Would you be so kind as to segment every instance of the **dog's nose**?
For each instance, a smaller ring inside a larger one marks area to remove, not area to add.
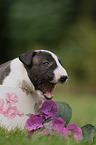
[[[61,76],[59,80],[60,84],[61,83],[67,82],[66,81],[68,78],[68,76]]]

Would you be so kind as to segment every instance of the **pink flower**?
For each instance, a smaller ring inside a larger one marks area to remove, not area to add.
[[[52,125],[53,130],[54,130],[59,133],[60,133],[62,129],[63,129],[66,122],[60,117],[59,118],[53,117],[53,127]]]
[[[16,116],[18,112],[18,111],[16,106],[13,106],[13,108],[11,103],[7,103],[6,108],[4,112],[4,116],[8,118],[9,119],[14,119]]]
[[[78,142],[78,140],[82,140],[83,138],[82,132],[81,128],[80,128],[75,124],[71,124],[67,126],[68,134],[73,133],[74,137],[74,140],[75,138]]]
[[[44,126],[42,124],[44,120],[42,117],[38,117],[37,115],[32,114],[30,118],[27,120],[26,125],[26,129],[31,130],[36,130]]]
[[[78,142],[78,140],[82,140],[83,138],[82,132],[81,128],[78,127],[79,134],[78,132],[78,134],[74,134],[74,140],[75,138]]]
[[[4,105],[5,103],[4,99],[0,99],[0,113],[3,114]]]
[[[68,132],[67,128],[63,127],[65,128],[63,128],[60,130],[60,134],[64,136],[68,139]]]
[[[47,119],[47,118],[55,116],[57,113],[57,104],[52,100],[48,100],[50,101],[45,101],[40,109],[39,109],[42,115]]]
[[[21,117],[25,116],[24,115],[24,112],[18,112],[18,116]]]
[[[8,94],[10,93],[6,93],[6,97],[7,101],[13,104],[17,102],[18,102],[18,96],[14,93]]]

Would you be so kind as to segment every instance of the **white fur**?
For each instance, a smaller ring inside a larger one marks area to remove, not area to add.
[[[10,87],[16,87],[29,89],[29,91],[34,91],[34,87],[27,74],[26,68],[25,70],[23,63],[18,59],[20,58],[15,58],[17,59],[12,60],[10,68],[11,69],[10,73],[4,80],[2,85]]]

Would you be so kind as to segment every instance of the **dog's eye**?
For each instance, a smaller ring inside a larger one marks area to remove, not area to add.
[[[47,61],[42,63],[45,64],[43,65],[49,66],[49,62]]]

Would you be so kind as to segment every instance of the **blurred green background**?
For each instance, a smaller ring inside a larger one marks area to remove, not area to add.
[[[64,67],[67,71],[69,76],[69,80],[65,86],[58,85],[58,90],[62,89],[66,92],[75,92],[83,93],[83,92],[96,94],[96,0],[79,0],[81,1],[73,0],[4,0],[0,2],[0,64],[12,59],[22,53],[36,49],[47,49],[55,53],[61,60]]]

